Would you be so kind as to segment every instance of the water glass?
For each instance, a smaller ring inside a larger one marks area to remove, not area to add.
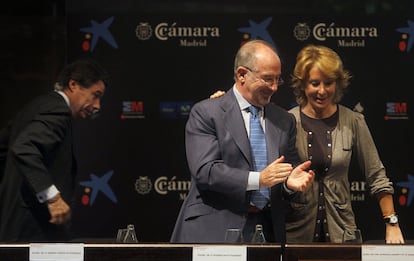
[[[119,229],[118,229],[117,233],[116,242],[120,243],[124,243],[124,240],[127,233],[127,229],[121,229],[123,228]]]
[[[136,243],[138,242],[136,234],[134,225],[132,224],[128,224],[126,229],[118,229],[116,240],[116,242],[121,243]]]
[[[241,243],[244,241],[241,229],[235,228],[229,228],[231,229],[227,229],[225,235],[225,242],[228,243]]]

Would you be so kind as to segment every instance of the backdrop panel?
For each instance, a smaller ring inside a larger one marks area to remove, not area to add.
[[[228,90],[233,84],[233,58],[240,45],[248,39],[259,38],[275,43],[283,59],[283,78],[289,81],[297,52],[308,43],[327,45],[336,50],[343,59],[345,66],[353,75],[350,89],[343,100],[343,104],[364,114],[378,147],[379,152],[396,189],[396,207],[401,219],[401,225],[407,238],[414,238],[413,213],[414,174],[409,163],[414,161],[410,148],[414,147],[412,115],[413,98],[411,94],[414,52],[411,48],[414,35],[413,17],[337,17],[297,15],[247,14],[192,15],[188,14],[142,14],[139,10],[87,13],[71,8],[68,17],[68,52],[70,60],[83,56],[93,57],[102,63],[111,74],[111,84],[104,97],[102,115],[94,121],[80,122],[76,125],[80,173],[73,224],[78,237],[115,237],[117,229],[129,223],[135,224],[139,240],[148,242],[168,241],[180,207],[189,189],[190,177],[186,162],[184,146],[184,128],[191,105],[219,89]],[[365,240],[380,240],[384,238],[384,226],[379,208],[368,192],[359,168],[355,164],[351,174],[351,187],[355,212]],[[294,105],[294,99],[288,82],[274,96],[273,101],[287,109]]]

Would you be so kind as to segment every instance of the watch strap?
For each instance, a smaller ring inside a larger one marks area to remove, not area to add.
[[[391,215],[384,217],[384,222],[386,223],[390,223],[388,224],[394,225],[398,223],[398,216],[395,214],[391,214]]]

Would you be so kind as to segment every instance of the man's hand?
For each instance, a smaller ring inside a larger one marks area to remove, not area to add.
[[[292,165],[289,163],[284,163],[284,156],[281,156],[261,171],[260,176],[260,187],[270,187],[279,183],[280,183],[284,182],[291,173],[293,169]]]
[[[63,224],[70,220],[71,216],[71,210],[70,208],[60,195],[59,193],[58,195],[47,201],[47,203],[50,215],[51,215],[51,219],[49,221],[50,223],[58,225]]]
[[[211,100],[212,99],[220,97],[224,95],[225,93],[225,91],[218,90],[220,91],[216,91],[214,94],[210,95]]]
[[[291,174],[287,180],[286,184],[289,189],[298,191],[302,191],[302,192],[309,188],[313,181],[315,174],[312,170],[307,171],[307,170],[311,165],[311,161],[308,160],[299,165],[293,170]]]

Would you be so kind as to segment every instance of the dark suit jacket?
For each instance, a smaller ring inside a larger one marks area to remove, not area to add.
[[[67,235],[63,226],[56,226],[49,223],[50,217],[46,203],[39,203],[35,194],[54,184],[60,191],[64,200],[69,204],[72,199],[76,164],[74,160],[72,146],[72,116],[71,111],[62,96],[55,92],[51,92],[35,99],[21,110],[7,129],[2,130],[1,144],[4,167],[3,177],[0,186],[0,241],[51,241],[65,239]],[[8,152],[4,156],[4,151]]]
[[[186,149],[188,164],[192,176],[190,191],[182,206],[170,242],[197,243],[203,242],[207,243],[223,242],[226,228],[243,228],[246,221],[247,211],[251,193],[246,191],[248,180],[248,174],[253,165],[249,140],[239,106],[232,90],[228,92],[222,97],[215,99],[208,99],[195,104],[191,112],[186,127]],[[285,110],[273,104],[269,104],[265,107],[266,137],[269,163],[273,161],[283,154],[287,161],[297,163],[298,157],[295,145],[296,128],[294,118]],[[282,199],[282,185],[278,184],[271,189],[272,220],[276,241],[285,242],[284,209]]]

